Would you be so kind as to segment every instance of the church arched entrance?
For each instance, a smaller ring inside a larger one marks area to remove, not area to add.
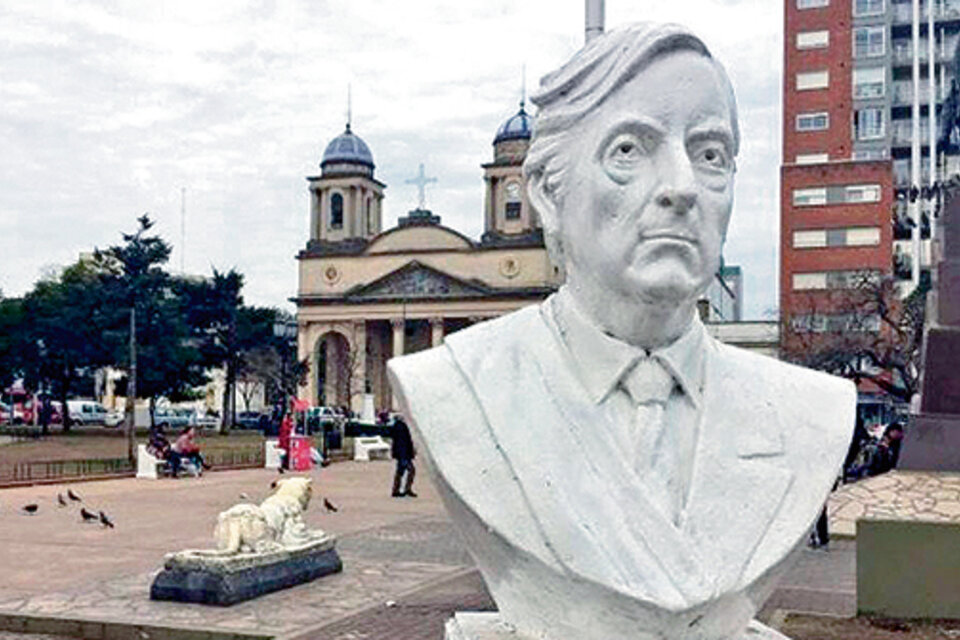
[[[316,366],[313,375],[317,376],[316,384],[317,396],[314,400],[317,406],[350,406],[351,400],[350,396],[351,376],[356,374],[351,364],[352,360],[349,342],[343,334],[336,331],[331,331],[322,335],[318,340],[316,346]]]

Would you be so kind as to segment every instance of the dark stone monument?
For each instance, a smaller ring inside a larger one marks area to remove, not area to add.
[[[227,606],[271,592],[304,583],[342,570],[342,564],[332,539],[319,543],[306,545],[301,548],[262,554],[251,553],[221,558],[210,556],[183,557],[173,554],[167,558],[164,569],[156,576],[151,586],[150,599]]]
[[[952,186],[945,189],[945,204],[938,229],[939,259],[934,277],[934,287],[927,305],[928,316],[924,339],[920,413],[911,417],[898,467],[905,470],[925,470],[960,471],[960,187]]]

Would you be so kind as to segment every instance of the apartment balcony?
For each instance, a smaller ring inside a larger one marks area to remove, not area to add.
[[[892,122],[891,130],[892,146],[911,146],[912,142],[912,126],[909,120],[901,120]],[[928,125],[926,119],[922,118],[920,128],[920,141],[921,145],[927,145],[930,139]]]
[[[951,21],[956,20],[960,21],[960,0],[940,0],[941,2],[933,2],[934,17],[935,21]],[[892,5],[892,21],[894,25],[903,24],[911,24],[913,19],[912,6],[910,2],[903,4]],[[921,6],[921,20],[925,23],[928,19],[930,5]]]
[[[902,106],[911,107],[913,103],[913,93],[912,82],[908,81],[893,82],[892,93],[892,102],[893,106]],[[928,85],[921,81],[920,102],[921,105],[927,105],[929,102]],[[944,98],[944,93],[937,82],[935,88],[935,99],[938,105]]]
[[[912,45],[903,43],[899,41],[893,45],[892,57],[894,66],[908,66],[912,65],[913,58]],[[935,47],[935,54],[934,61],[937,63],[948,63],[952,61],[952,49],[949,45],[946,47],[941,47],[938,43]],[[929,58],[927,45],[925,40],[921,40],[920,60],[921,64],[926,64]]]

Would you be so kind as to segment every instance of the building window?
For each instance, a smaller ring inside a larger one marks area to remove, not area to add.
[[[800,230],[793,233],[793,248],[797,249],[812,248],[876,246],[880,243],[880,227],[850,227],[847,228]]]
[[[506,184],[505,191],[506,199],[504,215],[506,220],[516,220],[520,218],[521,212],[521,186],[519,182],[511,181]]]
[[[796,45],[797,49],[812,49],[829,47],[829,31],[825,30],[818,31],[798,32],[796,38]]]
[[[875,67],[873,68],[858,68],[853,70],[853,97],[859,99],[866,99],[883,97],[885,93],[885,82],[886,70],[882,67]]]
[[[335,229],[343,228],[343,196],[338,193],[334,193],[331,198],[330,228]]]
[[[876,332],[880,330],[880,317],[876,314],[823,314],[815,313],[794,315],[791,319],[791,326],[792,330],[799,333],[846,332]]]
[[[795,158],[795,163],[801,165],[817,164],[829,162],[829,153],[813,153],[811,154],[798,154]]]
[[[804,72],[796,74],[796,87],[798,91],[803,90],[808,90],[823,89],[829,87],[829,72],[825,70],[824,71]]]
[[[883,14],[885,10],[885,5],[884,0],[853,0],[853,15],[856,17],[879,15]]]
[[[826,130],[829,126],[829,114],[826,112],[818,112],[812,113],[799,114],[796,119],[796,130],[801,132]]]
[[[876,282],[878,276],[878,272],[867,270],[836,270],[832,271],[799,273],[793,274],[793,290],[815,290],[838,289],[848,289]]]
[[[867,140],[874,140],[883,138],[885,134],[884,119],[884,111],[880,108],[868,108],[856,110],[856,123],[857,139],[862,141]]]
[[[797,0],[797,9],[801,10],[825,7],[829,6],[829,0]]]
[[[825,205],[827,202],[827,191],[825,187],[810,188],[798,189],[793,190],[793,206],[810,206]]]
[[[862,58],[882,56],[885,52],[885,27],[862,27],[854,29],[854,58]]]
[[[879,202],[881,198],[881,189],[880,185],[873,184],[873,185],[868,184],[866,185],[849,185],[844,187],[843,202],[848,203],[864,203]]]
[[[792,193],[793,206],[797,207],[842,204],[855,204],[879,202],[881,198],[881,187],[877,184],[865,184],[861,185],[835,185],[819,187],[810,187],[794,189]]]

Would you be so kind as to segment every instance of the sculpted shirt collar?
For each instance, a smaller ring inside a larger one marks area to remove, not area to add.
[[[651,352],[624,342],[604,333],[578,311],[566,287],[562,287],[558,293],[551,298],[552,315],[562,339],[574,361],[580,365],[577,369],[579,378],[595,403],[601,403],[616,389],[622,377],[627,374],[638,360],[653,356],[670,372],[698,410],[701,406],[702,399],[704,356],[704,328],[697,313],[684,335],[669,345]]]

